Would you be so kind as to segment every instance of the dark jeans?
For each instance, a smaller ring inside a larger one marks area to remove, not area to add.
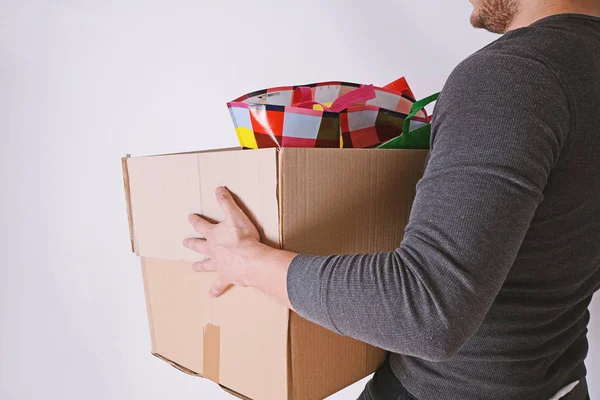
[[[364,390],[358,398],[357,400],[418,400],[407,391],[392,371],[389,362],[389,357],[387,357],[384,363],[376,371],[372,379],[367,384]]]
[[[387,358],[383,365],[376,371],[373,377],[367,384],[364,390],[357,400],[419,400],[410,394],[403,386],[392,371],[389,364],[389,358]],[[587,383],[584,379],[568,394],[559,400],[590,400],[588,392]]]

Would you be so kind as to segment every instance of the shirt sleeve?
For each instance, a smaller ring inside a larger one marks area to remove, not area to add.
[[[393,352],[438,361],[451,358],[478,329],[507,277],[538,206],[569,129],[569,103],[559,79],[546,65],[535,59],[497,53],[475,53],[459,65],[451,75],[435,108],[429,162],[420,181],[403,241],[395,251],[387,253],[321,256],[299,254],[291,263],[287,277],[288,294],[293,307],[302,317],[335,331]]]

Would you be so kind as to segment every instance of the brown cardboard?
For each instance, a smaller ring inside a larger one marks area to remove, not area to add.
[[[401,158],[396,151],[364,150],[339,151],[324,149],[295,149],[281,152],[279,160],[282,210],[282,235],[283,247],[289,250],[324,255],[335,253],[365,253],[394,250],[402,240],[404,226],[407,222],[416,184],[422,173],[425,153],[405,151]],[[331,394],[371,373],[383,360],[383,353],[363,343],[342,337],[292,314],[290,319],[292,378],[293,399],[319,398],[323,392]],[[332,370],[331,365],[345,366],[345,374]],[[318,336],[319,341],[310,340]]]
[[[416,190],[416,183],[422,174],[426,153],[422,151],[396,150],[391,151],[356,149],[333,150],[329,149],[289,149],[281,152],[279,161],[282,190],[282,207],[283,247],[288,250],[321,255],[355,253],[366,253],[394,250],[401,242]]]
[[[214,191],[217,186],[225,185],[234,193],[245,193],[239,204],[261,225],[261,235],[267,243],[279,247],[279,227],[278,222],[276,149],[265,150],[188,153],[164,156],[130,158],[126,160],[129,180],[131,206],[133,240],[137,255],[148,257],[190,261],[200,261],[203,257],[181,245],[183,238],[197,236],[187,220],[188,213],[198,213],[217,220],[222,218],[222,212],[215,198]]]
[[[228,187],[259,229],[263,240],[272,246],[313,254],[330,254],[387,251],[392,250],[400,243],[415,193],[415,186],[422,173],[426,152],[415,150],[291,149],[262,149],[188,153],[123,159],[124,177],[130,210],[132,239],[136,253],[141,256],[153,353],[185,372],[211,379],[239,397],[263,400],[287,399],[300,400],[322,399],[373,372],[383,359],[383,351],[350,338],[343,337],[305,320],[253,288],[233,288],[217,299],[208,299],[207,293],[215,277],[212,273],[199,274],[191,271],[191,263],[203,258],[180,245],[183,238],[197,236],[187,222],[187,214],[194,212],[219,221],[223,217],[214,195],[214,189],[222,184]]]

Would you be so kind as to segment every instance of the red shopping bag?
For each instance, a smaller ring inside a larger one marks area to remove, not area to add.
[[[250,93],[230,102],[228,106],[241,146],[247,148],[280,147],[295,147],[366,148],[375,147],[402,134],[403,125],[415,101],[414,95],[403,77],[383,87],[344,82],[325,82],[299,86],[278,87]],[[424,109],[412,118],[411,125],[417,127],[429,123],[429,118]]]

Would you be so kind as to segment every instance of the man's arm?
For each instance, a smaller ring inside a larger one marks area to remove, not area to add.
[[[424,175],[417,188],[417,193],[403,241],[395,252],[377,254],[321,256],[299,255],[269,248],[256,242],[239,240],[228,247],[209,245],[218,241],[188,241],[187,245],[212,258],[195,266],[199,270],[217,270],[222,279],[218,293],[230,283],[255,286],[295,309],[301,316],[344,335],[350,336],[394,352],[434,360],[449,359],[476,332],[500,289],[514,261],[538,205],[569,128],[569,106],[560,82],[547,67],[535,60],[500,54],[477,54],[464,62],[453,72],[439,100],[434,114],[431,155]],[[237,267],[226,267],[233,260],[225,255],[237,252]],[[235,283],[233,276],[243,276]]]
[[[319,257],[299,254],[292,262],[288,274],[288,290],[291,303],[301,316],[345,335],[354,337],[394,352],[434,360],[451,358],[478,329],[504,282],[528,229],[568,131],[569,113],[568,102],[559,81],[548,68],[537,61],[499,54],[489,55],[481,54],[472,57],[459,66],[449,79],[434,113],[433,140],[429,163],[417,189],[417,193],[403,241],[395,252],[378,254]]]

